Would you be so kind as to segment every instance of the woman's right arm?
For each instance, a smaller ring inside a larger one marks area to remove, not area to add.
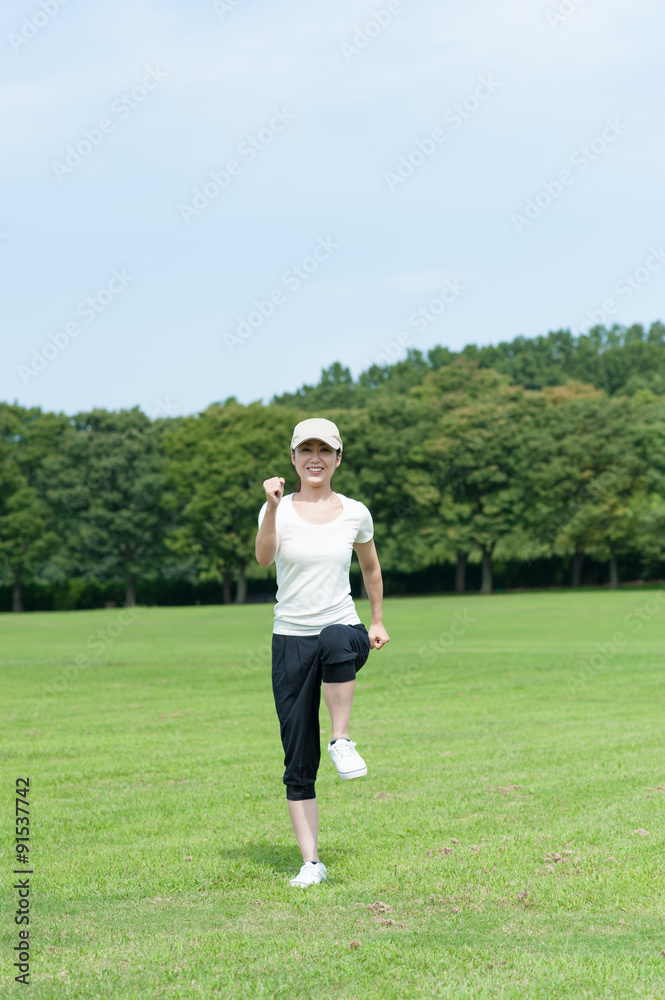
[[[256,537],[255,552],[257,561],[263,566],[269,566],[274,560],[278,550],[280,541],[279,534],[276,528],[276,510],[283,495],[285,479],[279,477],[275,477],[265,481],[263,485],[266,493],[267,507]]]

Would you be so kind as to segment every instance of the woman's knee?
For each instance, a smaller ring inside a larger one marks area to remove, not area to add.
[[[347,630],[348,626],[335,624],[323,628],[319,634],[317,651],[320,658],[326,659],[339,653],[340,651],[350,649],[350,645],[349,636]]]
[[[366,661],[369,650],[369,641],[365,630],[356,629],[350,625],[330,625],[323,629],[319,635],[318,652],[322,670],[322,680],[327,683],[342,683],[355,679],[356,673]]]

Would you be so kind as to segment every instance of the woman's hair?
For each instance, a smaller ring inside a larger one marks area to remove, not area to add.
[[[299,476],[297,475],[290,493],[299,493],[301,490],[301,481]],[[338,457],[341,453],[341,449],[336,449],[336,454]],[[294,451],[292,448],[292,454]]]

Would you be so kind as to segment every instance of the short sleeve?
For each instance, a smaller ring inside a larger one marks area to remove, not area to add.
[[[263,505],[259,513],[258,518],[258,524],[259,528],[260,528],[266,512],[267,508],[267,500]]]
[[[359,520],[357,533],[354,542],[363,543],[372,539],[374,533],[373,528],[373,522],[371,514],[368,508],[363,504],[359,502]]]

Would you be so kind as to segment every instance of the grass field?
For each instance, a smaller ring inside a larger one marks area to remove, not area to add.
[[[0,657],[3,714],[1,811],[4,865],[1,996],[19,996],[9,955],[18,942],[13,867],[15,778],[30,777],[31,998],[310,998],[314,1000],[413,1000],[417,998],[624,998],[634,1000],[665,997],[663,669],[665,665],[665,588],[387,600],[384,620],[393,641],[371,657],[359,676],[351,732],[370,768],[367,778],[341,782],[324,752],[317,790],[321,812],[321,856],[329,868],[329,882],[303,891],[287,885],[301,863],[285,810],[280,739],[271,695],[269,653],[272,606],[156,608],[0,616]],[[326,709],[321,707],[322,741],[329,733]]]

